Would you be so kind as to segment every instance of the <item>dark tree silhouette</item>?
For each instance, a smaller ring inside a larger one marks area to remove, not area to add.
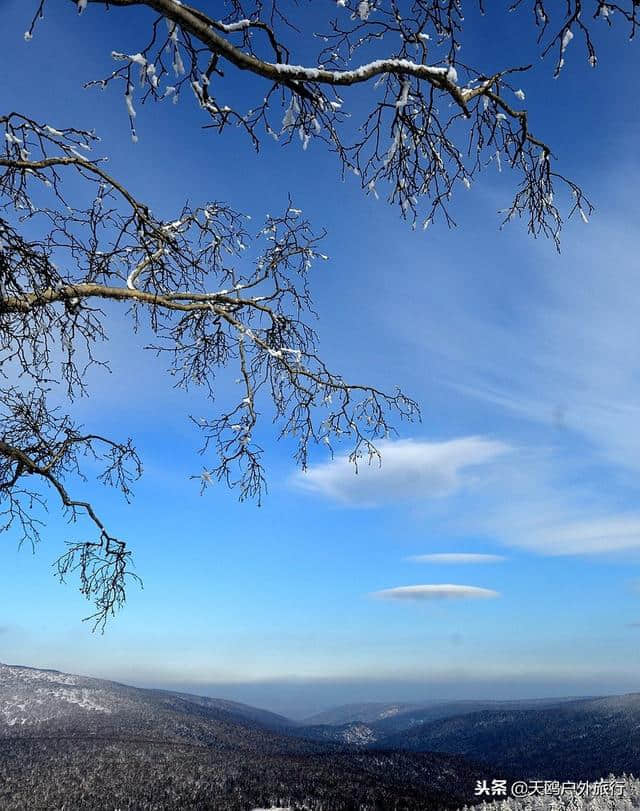
[[[92,131],[49,125],[13,111],[0,117],[5,147],[0,159],[0,369],[6,382],[0,389],[0,501],[5,527],[18,526],[25,541],[36,544],[41,530],[32,508],[52,492],[73,520],[83,512],[96,527],[93,539],[72,541],[56,567],[61,579],[77,572],[82,592],[96,604],[93,620],[100,627],[124,600],[131,551],[110,531],[92,504],[67,491],[69,477],[84,474],[87,455],[105,464],[100,479],[129,495],[142,466],[130,439],[116,440],[86,431],[51,405],[51,386],[61,378],[69,401],[87,391],[87,369],[101,361],[94,345],[109,334],[109,320],[100,304],[108,300],[126,307],[134,327],[145,318],[156,340],[152,348],[170,358],[170,374],[181,386],[201,385],[212,398],[217,370],[233,366],[244,390],[233,410],[196,422],[203,433],[203,454],[216,460],[198,476],[203,489],[216,478],[239,490],[240,498],[260,498],[266,485],[261,450],[253,438],[263,395],[273,404],[279,436],[296,437],[296,461],[305,468],[310,443],[351,439],[351,461],[377,455],[375,441],[392,431],[391,416],[418,418],[417,404],[400,392],[384,393],[369,385],[351,385],[326,367],[317,349],[307,274],[321,254],[320,237],[292,202],[250,237],[247,219],[222,201],[184,209],[165,222],[121,180],[111,176],[93,152],[97,140]],[[324,142],[337,157],[342,171],[355,173],[367,194],[385,193],[414,226],[440,218],[452,226],[451,199],[457,185],[470,186],[487,163],[509,166],[515,174],[515,194],[502,219],[523,218],[530,233],[551,238],[558,247],[563,219],[577,212],[586,220],[592,206],[578,185],[557,170],[551,147],[534,134],[516,79],[531,66],[509,65],[491,69],[459,60],[464,24],[462,0],[314,0],[313,11],[326,8],[326,31],[297,30],[295,0],[219,0],[205,10],[174,0],[70,0],[69,11],[105,10],[122,15],[135,5],[149,9],[149,30],[135,55],[113,51],[115,71],[89,85],[122,87],[134,141],[137,102],[192,97],[217,133],[236,125],[257,149],[265,135],[289,143]],[[521,12],[524,25],[537,25],[541,55],[555,54],[555,75],[560,73],[570,40],[581,37],[591,66],[597,63],[591,27],[621,19],[635,35],[640,2],[516,0],[494,13]],[[232,97],[227,74],[239,70],[256,102],[246,111]],[[48,0],[40,0],[24,37],[31,40]],[[300,65],[298,55],[320,42],[318,57]],[[361,110],[364,91],[369,93],[363,118],[354,124],[348,105]],[[259,256],[252,265],[245,257],[252,238]],[[560,209],[564,187],[568,211]]]

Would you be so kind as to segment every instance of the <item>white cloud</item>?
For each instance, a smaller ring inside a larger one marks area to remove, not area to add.
[[[431,531],[450,538],[484,537],[493,539],[505,547],[522,549],[546,556],[588,556],[622,554],[640,549],[640,512],[625,511],[611,502],[611,494],[595,481],[586,482],[588,469],[584,464],[557,451],[519,448],[481,437],[469,437],[443,442],[408,440],[381,443],[383,466],[363,464],[356,475],[346,456],[338,457],[332,462],[314,466],[307,473],[296,475],[296,484],[343,504],[363,507],[399,503],[419,504]],[[487,564],[504,560],[502,556],[470,552],[444,553],[411,556],[408,560],[426,564]],[[482,465],[481,473],[472,469]]]
[[[614,498],[606,480],[603,484],[596,478],[591,480],[589,464],[559,451],[520,449],[494,463],[483,479],[482,486],[452,495],[439,515],[432,509],[425,515],[430,532],[449,539],[464,539],[464,547],[469,548],[469,538],[489,538],[505,547],[525,549],[545,556],[570,556],[621,555],[640,549],[640,513],[636,503],[625,509],[621,500]],[[413,560],[435,563],[447,561],[427,556],[419,556]]]
[[[560,523],[553,523],[525,530],[518,539],[518,545],[551,555],[600,554],[636,550],[640,548],[640,515],[611,515],[606,517]]]
[[[492,554],[470,553],[435,553],[410,556],[406,560],[418,563],[467,564],[486,563],[500,562],[505,560],[504,556]]]
[[[329,462],[311,466],[306,473],[299,473],[294,478],[295,483],[305,489],[342,503],[363,506],[372,506],[385,503],[415,501],[444,496],[472,481],[465,470],[480,465],[486,465],[510,449],[505,443],[476,436],[440,442],[430,442],[414,440],[381,441],[378,445],[382,458],[381,465],[375,458],[371,464],[360,464],[357,475],[347,455],[340,455]]]
[[[473,586],[450,584],[428,584],[397,587],[374,592],[372,596],[381,599],[385,599],[405,601],[417,601],[451,599],[481,599],[494,598],[500,596],[498,591]]]

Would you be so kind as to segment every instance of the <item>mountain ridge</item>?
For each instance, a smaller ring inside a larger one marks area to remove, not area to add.
[[[399,750],[455,753],[510,771],[517,768],[527,773],[527,777],[554,780],[593,780],[610,774],[640,773],[640,691],[621,695],[578,699],[561,703],[553,707],[487,710],[434,720],[377,741],[375,746]]]
[[[475,782],[482,777],[483,768],[460,756],[414,752],[375,752],[330,741],[311,740],[265,726],[265,719],[280,725],[282,716],[271,717],[256,709],[223,701],[223,709],[216,699],[135,687],[85,676],[21,666],[0,665],[0,807],[4,811],[47,811],[64,806],[65,811],[102,811],[107,807],[150,811],[180,809],[219,811],[245,811],[249,808],[289,807],[314,811],[356,811],[373,806],[380,811],[453,809],[472,798]]]

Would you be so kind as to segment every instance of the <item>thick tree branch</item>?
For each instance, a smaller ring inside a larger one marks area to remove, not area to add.
[[[485,165],[507,166],[519,176],[518,188],[504,221],[521,216],[533,237],[543,233],[558,245],[563,219],[557,204],[557,185],[570,191],[570,214],[578,210],[585,219],[591,208],[579,187],[552,168],[553,154],[550,144],[532,131],[527,110],[515,108],[508,94],[524,99],[524,92],[510,84],[514,77],[531,67],[512,67],[489,73],[459,62],[458,53],[464,26],[459,2],[428,0],[374,0],[341,3],[330,31],[318,37],[325,45],[314,64],[297,64],[285,42],[289,18],[286,0],[273,0],[269,20],[262,19],[263,5],[234,0],[225,19],[217,19],[196,6],[172,0],[92,0],[91,6],[145,6],[160,16],[153,22],[151,41],[136,54],[113,52],[113,57],[124,64],[103,80],[88,83],[104,86],[122,80],[133,139],[137,140],[134,100],[138,70],[143,99],[177,99],[187,87],[211,120],[209,126],[222,133],[232,122],[243,128],[257,150],[263,132],[288,145],[298,135],[304,149],[313,141],[324,141],[338,155],[343,171],[355,173],[366,192],[377,197],[380,184],[386,184],[388,197],[415,226],[421,209],[425,228],[440,215],[450,227],[456,224],[450,208],[453,193],[459,184],[469,189]],[[251,76],[261,101],[244,113],[221,98],[225,88],[225,63]],[[337,93],[368,85],[374,92],[367,116],[358,128],[351,121],[344,99]],[[580,0],[562,25],[564,48],[573,26],[580,22]],[[285,110],[281,125],[273,120],[276,102]],[[463,121],[469,130],[468,146],[462,147]],[[544,9],[543,0],[535,0],[538,17]]]

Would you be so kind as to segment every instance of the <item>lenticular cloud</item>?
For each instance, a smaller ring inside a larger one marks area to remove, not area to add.
[[[451,599],[483,599],[499,597],[499,592],[489,589],[474,586],[451,584],[429,584],[427,585],[412,585],[392,588],[374,592],[372,596],[381,599],[408,601],[417,601]]]
[[[454,564],[478,564],[500,562],[505,560],[504,556],[492,554],[476,553],[435,553],[431,554],[416,555],[406,558],[406,560],[417,563]]]

